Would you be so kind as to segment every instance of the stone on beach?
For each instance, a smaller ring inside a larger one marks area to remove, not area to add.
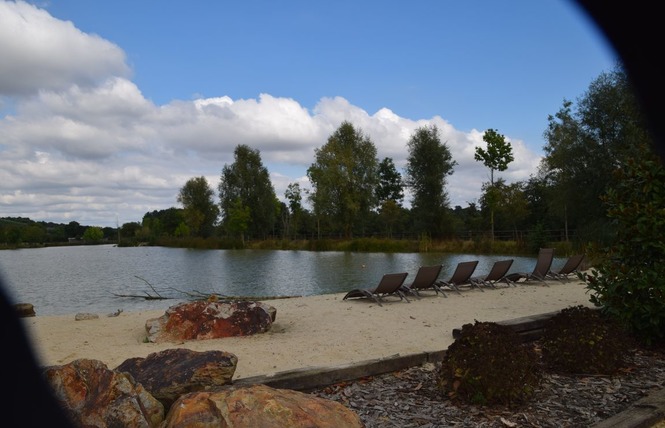
[[[340,403],[298,391],[272,388],[264,385],[254,385],[239,387],[224,387],[214,391],[193,393],[182,396],[171,408],[166,417],[164,428],[189,427],[194,423],[201,427],[281,427],[360,428],[364,426],[357,414]]]
[[[145,325],[149,341],[154,343],[189,340],[199,340],[251,335],[268,331],[276,318],[276,309],[261,302],[247,301],[222,302],[216,301],[197,301],[184,303],[170,307],[162,317],[147,320]]]
[[[101,361],[89,359],[80,359],[64,365],[46,367],[44,371],[45,377],[51,386],[57,400],[73,422],[80,426],[156,426],[164,419],[164,406],[128,374],[111,370]]]
[[[238,359],[234,354],[222,351],[212,351],[198,352],[182,348],[176,348],[153,353],[144,358],[130,358],[114,369],[120,372],[127,372],[167,408],[180,396],[186,393],[203,390],[231,383],[237,364]]]

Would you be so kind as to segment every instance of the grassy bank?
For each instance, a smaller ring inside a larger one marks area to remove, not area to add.
[[[214,238],[181,238],[177,239],[162,239],[143,244],[169,247],[203,249],[252,249],[275,250],[331,251],[372,252],[391,252],[398,253],[421,252],[458,253],[481,254],[511,254],[528,256],[537,254],[538,247],[546,247],[555,248],[556,254],[562,256],[566,256],[581,250],[569,242],[555,242],[543,243],[539,246],[529,245],[523,242],[496,240],[433,240],[429,239],[411,240],[402,240],[375,238],[303,240],[264,240],[248,241]],[[137,245],[137,242],[123,242],[121,246]]]

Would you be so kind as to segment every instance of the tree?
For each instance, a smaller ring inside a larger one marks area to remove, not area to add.
[[[194,235],[205,237],[211,236],[219,215],[219,210],[213,199],[214,193],[204,176],[189,179],[181,189],[177,197],[177,201],[183,205],[185,221]]]
[[[402,179],[401,175],[396,168],[392,158],[386,157],[378,164],[378,171],[379,181],[376,190],[376,196],[379,204],[383,206],[385,202],[390,200],[394,201],[396,205],[401,206],[404,195]]]
[[[288,202],[288,206],[290,214],[290,226],[293,231],[295,237],[298,233],[298,226],[300,218],[302,214],[303,209],[302,204],[302,191],[299,183],[290,183],[287,187],[285,193],[285,197]]]
[[[578,229],[578,235],[589,240],[597,240],[604,235],[606,239],[611,239],[611,226],[605,214],[606,208],[600,199],[607,189],[615,186],[616,182],[612,177],[612,171],[628,159],[637,156],[636,147],[651,143],[647,126],[629,81],[622,67],[618,64],[612,72],[602,74],[591,83],[586,93],[578,99],[576,110],[572,102],[565,100],[562,108],[553,116],[548,116],[548,127],[544,134],[547,143],[544,147],[545,156],[541,163],[541,168],[555,188],[550,201],[552,210],[558,210],[559,217],[567,224]]]
[[[184,222],[185,214],[185,209],[172,207],[164,210],[156,210],[144,214],[142,221],[143,227],[149,229],[153,237],[158,238],[162,236],[176,236],[175,233],[176,229]]]
[[[415,226],[418,233],[424,233],[440,237],[452,231],[446,229],[449,202],[446,187],[446,177],[452,174],[456,164],[447,145],[440,141],[438,127],[432,126],[418,128],[408,142],[409,154],[407,160],[405,183],[412,189],[412,215],[417,221]]]
[[[83,240],[88,243],[98,243],[103,239],[104,235],[103,230],[99,227],[92,226],[85,229],[83,236]]]
[[[525,227],[524,221],[528,215],[528,202],[523,189],[524,184],[520,182],[514,183],[507,185],[503,179],[499,178],[493,185],[488,182],[483,184],[483,194],[481,195],[480,202],[485,209],[485,214],[489,211],[493,223],[501,230],[513,229],[514,233],[514,239],[519,241],[518,229]]]
[[[237,198],[228,211],[227,228],[230,232],[239,234],[243,245],[245,244],[245,232],[248,230],[251,219],[251,212],[250,207],[243,205],[241,198]]]
[[[310,197],[317,218],[326,217],[332,221],[333,225],[347,237],[352,236],[353,229],[361,219],[367,218],[370,211],[376,204],[376,198],[375,191],[378,179],[377,168],[376,149],[372,141],[359,130],[355,129],[349,122],[343,122],[340,126],[329,138],[325,145],[315,150],[316,161],[307,169],[307,174],[313,187]]]
[[[66,225],[65,228],[65,233],[67,238],[81,238],[84,231],[84,227],[79,224],[79,223],[75,221],[72,221]]]
[[[122,238],[132,241],[135,240],[142,227],[141,223],[135,222],[129,222],[123,224],[120,228],[119,235],[119,239]]]
[[[277,199],[267,169],[262,163],[260,152],[245,145],[238,145],[234,151],[234,162],[230,165],[225,165],[222,170],[220,183],[218,187],[223,226],[231,231],[238,232],[235,215],[240,206],[244,214],[248,210],[249,216],[246,220],[246,227],[243,231],[243,240],[245,232],[264,239],[273,229],[276,219],[276,203]]]
[[[490,128],[484,133],[483,138],[487,145],[487,151],[480,147],[476,147],[474,157],[476,161],[481,161],[484,165],[490,169],[490,189],[488,189],[488,195],[492,196],[495,192],[493,192],[494,184],[494,171],[505,171],[509,163],[514,160],[511,144],[505,141],[505,137],[495,130]],[[496,197],[488,197],[490,212],[491,236],[494,240],[494,211],[496,202]]]

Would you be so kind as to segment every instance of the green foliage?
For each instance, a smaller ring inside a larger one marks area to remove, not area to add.
[[[481,162],[491,170],[491,178],[490,183],[494,185],[494,171],[505,171],[509,163],[514,160],[511,144],[505,141],[505,137],[493,129],[487,129],[483,136],[483,140],[487,145],[487,151],[480,147],[475,147],[475,152],[474,159]]]
[[[176,228],[174,232],[174,236],[177,237],[189,237],[191,234],[189,227],[183,222],[181,222]]]
[[[244,233],[249,229],[249,225],[251,221],[251,212],[248,206],[243,205],[242,201],[239,197],[232,206],[228,208],[227,217],[227,229],[233,233],[239,235],[244,246]]]
[[[545,231],[542,223],[537,223],[533,229],[529,232],[528,239],[528,249],[530,253],[535,254],[539,252],[540,248],[544,248],[549,247],[547,239],[547,235]]]
[[[292,231],[294,236],[298,234],[298,227],[300,223],[300,219],[303,215],[302,196],[302,191],[299,183],[289,183],[285,192],[285,197],[288,202],[289,215],[288,217],[289,223],[287,226],[287,237],[289,234],[289,230]]]
[[[648,129],[625,71],[618,65],[612,72],[603,73],[590,84],[586,93],[578,99],[576,107],[571,101],[564,101],[563,107],[553,116],[548,116],[548,126],[544,134],[547,143],[544,147],[545,156],[541,164],[541,172],[547,178],[552,190],[545,201],[549,204],[549,210],[572,228],[581,229],[599,221],[605,224],[593,224],[593,230],[600,232],[607,227],[609,221],[605,216],[605,208],[600,198],[606,190],[617,185],[612,173],[615,167],[636,156],[635,148],[649,141]]]
[[[439,238],[451,232],[448,195],[446,188],[446,178],[453,173],[453,169],[457,162],[452,159],[452,155],[447,145],[439,140],[439,132],[436,126],[418,128],[408,142],[409,153],[405,173],[405,182],[411,189],[413,194],[412,205],[412,214],[414,221],[416,233],[427,233]]]
[[[389,201],[393,201],[397,206],[401,206],[402,201],[404,197],[403,186],[401,174],[397,171],[392,158],[386,157],[378,164],[378,171],[379,181],[376,190],[376,195],[379,203],[384,204]]]
[[[524,402],[532,396],[539,382],[538,356],[533,348],[523,344],[518,334],[509,327],[490,322],[477,322],[473,324],[466,324],[462,327],[460,335],[448,348],[444,357],[438,382],[442,392],[452,399],[474,404],[489,405],[501,404],[511,406]]]
[[[641,155],[628,160],[615,171],[616,186],[608,190],[603,199],[608,208],[608,217],[615,221],[617,233],[612,245],[606,248],[604,260],[584,279],[588,288],[593,291],[592,302],[628,327],[641,339],[648,343],[665,340],[665,239],[665,169],[658,158],[647,147],[643,146]]]
[[[178,231],[179,226],[185,222],[185,209],[172,207],[164,210],[156,210],[144,214],[141,225],[148,230],[151,237],[154,239],[167,236],[189,236],[190,233],[188,229],[186,235],[176,235],[176,233],[182,233],[182,230]]]
[[[213,200],[214,192],[209,185],[207,179],[203,176],[199,176],[188,180],[180,190],[176,200],[183,205],[184,211],[184,218],[192,233],[196,236],[208,237],[212,234],[219,215],[219,209]]]
[[[361,222],[376,205],[376,186],[378,182],[376,148],[373,142],[359,130],[355,129],[351,123],[343,122],[340,126],[328,139],[327,143],[320,148],[315,149],[316,160],[306,171],[313,188],[310,198],[316,218],[327,218],[336,230],[342,231],[345,237],[351,237],[355,226]]]
[[[103,230],[99,227],[91,226],[93,227],[88,227],[85,231],[83,235],[83,240],[87,243],[99,243],[104,237]]]
[[[597,309],[581,306],[566,308],[548,320],[544,328],[541,341],[543,362],[551,370],[567,373],[580,374],[613,374],[625,365],[629,352],[631,342],[627,333],[614,320],[603,315]]]
[[[256,238],[263,239],[273,230],[277,214],[276,195],[270,179],[268,171],[262,163],[260,152],[245,145],[238,145],[234,151],[234,162],[230,165],[224,165],[218,187],[223,226],[227,227],[232,218],[230,215],[238,205],[237,201],[240,200],[241,206],[249,208],[250,219],[247,224],[247,233]]]

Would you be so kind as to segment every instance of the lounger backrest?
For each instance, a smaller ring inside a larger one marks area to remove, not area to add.
[[[484,280],[488,281],[497,281],[503,278],[507,273],[513,263],[513,259],[506,259],[508,260],[503,260],[495,262],[492,268]]]
[[[554,253],[554,248],[541,248],[537,260],[533,273],[534,276],[542,278],[546,276],[550,269],[553,261]]]
[[[469,281],[478,263],[477,259],[474,261],[460,262],[457,266],[450,281],[448,282],[455,284],[463,284]]]
[[[408,274],[407,272],[400,273],[384,274],[379,284],[375,290],[375,294],[388,294],[396,292],[403,284]]]
[[[574,255],[569,258],[561,269],[558,274],[567,275],[575,271],[580,265],[584,257],[583,253],[582,254]]]
[[[420,267],[413,282],[410,287],[413,289],[431,288],[434,282],[438,279],[440,272],[442,268],[442,265],[435,265],[431,266],[424,266]]]

